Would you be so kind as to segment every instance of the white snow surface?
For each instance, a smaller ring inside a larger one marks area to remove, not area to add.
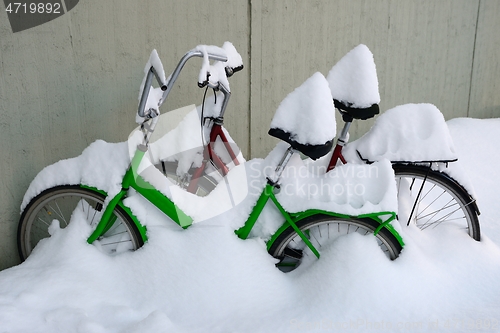
[[[235,68],[243,66],[243,61],[241,56],[232,43],[228,41],[227,41],[223,43],[222,49],[226,52],[228,59],[226,62],[226,66],[230,67]]]
[[[152,67],[154,68],[160,79],[162,84],[167,84],[167,77],[166,79],[164,68],[160,58],[156,49],[153,49],[150,55],[150,57],[145,67],[144,72],[147,73],[150,69]]]
[[[281,183],[281,192],[276,196],[287,211],[298,212],[313,208],[339,212],[349,215],[359,215],[374,212],[388,211],[397,212],[396,189],[394,175],[391,164],[388,160],[383,160],[370,165],[362,164],[350,164],[340,165],[328,173],[311,173],[306,164],[297,153],[285,169]]]
[[[101,140],[97,140],[86,148],[80,156],[59,161],[42,169],[30,184],[21,204],[21,211],[24,209],[31,199],[46,189],[54,186],[82,184],[95,187],[105,191],[111,196],[115,195],[120,191],[122,179],[130,160],[127,146],[127,142],[117,143],[109,143]]]
[[[234,222],[246,214],[244,205],[184,231],[134,196],[128,202],[141,211],[133,211],[148,221],[149,242],[138,251],[111,257],[104,255],[95,247],[86,243],[90,230],[77,210],[68,228],[54,229],[53,236],[39,244],[23,264],[0,272],[0,332],[90,332],[322,332],[327,331],[386,332],[494,332],[499,330],[500,310],[500,233],[498,193],[500,155],[495,154],[500,137],[500,119],[479,120],[462,118],[449,121],[448,125],[463,167],[476,187],[483,241],[475,242],[462,231],[444,228],[420,230],[402,225],[399,229],[406,245],[399,258],[390,262],[377,246],[373,237],[364,237],[356,234],[344,237],[322,251],[321,259],[301,266],[292,273],[284,274],[276,269],[262,239],[239,240],[233,233]],[[86,157],[89,151],[101,151],[100,157],[115,156],[121,168],[121,157],[126,155],[126,144],[109,144],[98,140],[81,155]],[[91,176],[90,165],[67,164]],[[53,175],[45,172],[45,184],[51,184]],[[108,175],[106,182],[114,183],[115,175]]]
[[[335,110],[328,83],[322,73],[316,72],[301,85],[285,97],[278,107],[272,120],[270,127],[280,129],[291,134],[291,138],[300,144],[319,145],[332,140],[336,134],[336,129]]]
[[[330,86],[332,96],[337,100],[343,102],[349,106],[359,108],[367,108],[374,104],[380,103],[380,99],[376,69],[373,55],[366,45],[360,44],[349,52],[331,68],[327,76],[327,80]]]
[[[386,111],[377,117],[372,128],[359,139],[348,143],[343,150],[344,157],[351,162],[359,162],[360,158],[370,161],[377,161],[387,159],[394,162],[423,162],[424,166],[430,164],[426,162],[443,161],[454,161],[460,159],[456,151],[454,143],[444,117],[438,108],[434,105],[426,103],[419,104],[408,104],[400,105]],[[475,189],[461,163],[451,162],[431,163],[432,169],[446,173],[461,184],[472,197],[476,197]]]
[[[395,107],[378,116],[369,132],[359,139],[348,144],[344,152],[345,158],[356,159],[357,152],[361,153],[362,158],[371,161],[376,161],[382,159],[388,159],[392,161],[433,161],[454,160],[458,158],[455,148],[443,115],[435,105],[422,103],[423,104],[406,104]]]

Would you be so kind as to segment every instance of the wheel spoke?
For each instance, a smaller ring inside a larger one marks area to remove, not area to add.
[[[424,200],[427,196],[436,186],[434,183],[433,185],[422,197],[420,201]],[[442,192],[445,193],[445,191]]]
[[[460,210],[460,207],[455,210],[451,212],[437,220],[432,222],[429,222],[421,225],[426,225],[428,226],[422,229],[424,229],[432,225],[438,225],[441,223],[446,221],[447,222],[461,220],[466,219],[465,215],[463,216],[450,219],[447,218],[452,215],[459,210]]]
[[[447,192],[444,191],[430,203],[419,213],[425,212],[424,211],[432,205],[445,193]],[[419,200],[419,206],[420,204],[424,198],[421,198],[421,200]]]
[[[315,240],[321,249],[322,245],[318,239],[314,234],[315,233],[310,233]],[[319,231],[319,227],[318,225],[318,229]]]
[[[101,241],[100,240],[100,245],[103,246],[108,246],[120,244],[127,243],[131,241],[129,240],[123,240],[119,241],[115,241],[104,243]]]
[[[50,226],[50,223],[45,221],[45,220],[40,217],[38,217],[39,222],[40,221],[48,227]]]
[[[286,249],[285,247],[284,254],[285,256],[294,259],[299,260],[302,258],[303,254],[303,252],[299,250],[289,248],[288,246]]]
[[[46,211],[50,211],[49,210],[54,212],[55,215],[61,218],[66,225],[67,226],[68,224],[61,211],[59,209],[59,213],[56,209],[49,205],[47,205],[49,209],[45,209]],[[56,202],[56,207],[59,208],[57,204]],[[49,216],[51,213],[49,212]]]
[[[434,218],[438,213],[443,211],[451,207],[459,205],[456,202],[450,205],[449,205],[453,200],[454,199],[450,199],[443,207],[435,210],[435,211],[428,213],[425,215],[419,215],[415,218],[419,219],[423,219],[424,218],[432,215],[432,218]],[[460,209],[460,207],[456,210],[454,211],[456,211]],[[421,212],[422,214],[425,209]],[[429,206],[425,208],[427,209]]]

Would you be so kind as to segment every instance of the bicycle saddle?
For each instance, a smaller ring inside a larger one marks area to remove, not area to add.
[[[360,44],[349,52],[332,67],[327,76],[335,106],[342,114],[344,121],[350,122],[354,119],[366,120],[373,117],[379,113],[380,94],[378,88],[378,81],[374,59],[373,55],[366,45]]]
[[[329,140],[323,144],[303,144],[296,141],[292,138],[296,135],[292,133],[287,132],[279,128],[271,128],[268,133],[270,135],[277,138],[282,140],[288,143],[295,149],[314,160],[315,160],[327,154],[332,148],[333,144],[333,140]]]
[[[355,119],[364,120],[371,118],[378,114],[379,114],[379,104],[374,104],[369,107],[365,108],[352,107],[350,103],[343,102],[333,99],[335,107],[341,112],[345,119],[345,114],[346,115]]]
[[[280,104],[271,123],[270,129],[268,134],[284,141],[290,144],[292,148],[315,160],[325,155],[331,150],[336,133],[335,112],[334,105],[327,80],[321,73],[317,72],[287,96]]]

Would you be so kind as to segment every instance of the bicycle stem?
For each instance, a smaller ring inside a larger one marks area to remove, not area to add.
[[[219,116],[221,122],[220,125],[222,125],[222,122],[224,115],[226,109],[229,101],[230,96],[231,98],[231,93],[223,84],[219,82],[218,87],[219,90],[223,93],[224,97],[223,103],[221,107],[221,112]]]
[[[182,58],[178,64],[173,72],[167,80],[169,82],[161,82],[159,75],[156,72],[153,66],[150,69],[147,74],[146,79],[140,101],[138,109],[138,113],[140,117],[148,116],[150,115],[146,114],[144,109],[148,98],[152,82],[153,76],[155,76],[163,92],[163,94],[158,103],[158,108],[162,105],[167,98],[174,84],[183,68],[185,64],[190,58],[195,57],[204,57],[204,52],[195,50],[191,50],[186,53]],[[212,60],[227,62],[227,56],[207,53],[208,58]],[[154,115],[150,118],[156,117],[158,115]]]
[[[149,142],[150,139],[156,127],[159,117],[155,117],[145,122],[141,125],[141,129],[144,134],[143,141],[142,145],[143,145],[147,151],[147,149]]]

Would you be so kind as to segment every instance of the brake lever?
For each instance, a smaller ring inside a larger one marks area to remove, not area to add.
[[[211,74],[207,71],[207,73],[206,80],[202,82],[198,82],[198,86],[199,88],[203,88],[207,86],[209,83],[209,78]]]

